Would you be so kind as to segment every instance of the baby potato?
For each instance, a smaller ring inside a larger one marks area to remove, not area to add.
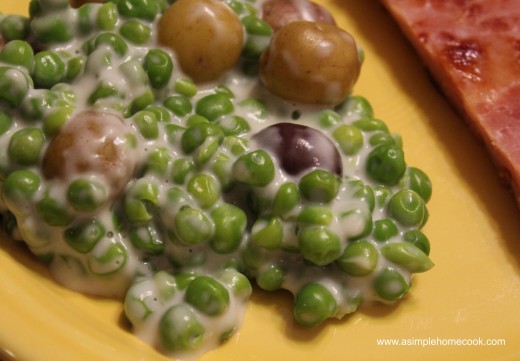
[[[267,0],[262,6],[262,19],[271,25],[271,26],[275,31],[279,29],[290,22],[300,20],[324,22],[335,25],[335,21],[331,13],[324,7],[311,1],[305,0],[301,0],[297,1],[293,0]]]
[[[137,163],[137,158],[130,143],[128,136],[133,130],[122,118],[111,113],[88,110],[75,116],[61,128],[59,132],[50,142],[45,152],[42,163],[42,170],[45,177],[49,179],[56,178],[64,180],[69,180],[81,176],[87,176],[93,174],[104,177],[111,190],[112,195],[119,193],[132,177]]]
[[[295,21],[284,26],[275,33],[269,45],[260,58],[260,78],[265,87],[272,93],[287,100],[301,103],[327,105],[332,106],[339,104],[351,91],[359,75],[361,65],[355,40],[351,35],[334,25],[319,22],[301,21]]]
[[[229,7],[219,0],[177,0],[167,9],[161,17],[158,24],[158,32],[159,42],[172,49],[175,53],[183,71],[196,82],[206,82],[216,80],[235,65],[238,60],[242,50],[244,38],[243,27],[238,17]]]

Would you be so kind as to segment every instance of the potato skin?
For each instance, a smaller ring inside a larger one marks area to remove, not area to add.
[[[158,27],[159,42],[172,49],[175,53],[183,71],[195,81],[200,83],[216,80],[235,65],[239,58],[242,50],[244,40],[243,27],[238,17],[229,7],[219,0],[177,0],[166,10],[159,20]]]
[[[260,78],[265,87],[272,93],[285,99],[291,101],[310,104],[318,104],[332,106],[339,104],[350,92],[359,75],[360,65],[356,43],[351,35],[334,25],[319,22],[295,21],[284,26],[275,33],[268,48],[263,53],[260,60]]]
[[[267,0],[262,6],[262,19],[270,24],[274,31],[279,29],[283,26],[291,22],[299,20],[314,21],[322,22],[335,25],[335,21],[331,13],[324,7],[311,1],[305,0]]]

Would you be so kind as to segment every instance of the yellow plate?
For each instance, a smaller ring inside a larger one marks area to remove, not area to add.
[[[424,230],[430,238],[435,269],[414,278],[412,292],[396,306],[372,305],[340,321],[332,321],[314,330],[304,330],[294,325],[291,319],[291,299],[283,295],[273,295],[257,291],[253,296],[241,331],[226,344],[202,357],[201,361],[385,360],[520,360],[520,312],[520,214],[510,193],[501,186],[486,152],[432,84],[413,50],[406,41],[391,18],[377,1],[322,0],[333,11],[340,25],[354,34],[366,51],[366,60],[355,92],[369,98],[377,116],[388,123],[392,131],[402,134],[408,164],[420,167],[430,175],[435,191],[429,205],[430,219]],[[92,298],[66,290],[52,281],[45,268],[32,258],[22,246],[2,238],[0,242],[0,347],[3,358],[20,361],[93,360],[100,361],[167,360],[131,335],[123,319],[121,303]],[[27,0],[0,0],[0,10],[5,13],[26,13]],[[406,345],[385,346],[377,344],[391,338]],[[479,341],[496,345],[462,345]]]

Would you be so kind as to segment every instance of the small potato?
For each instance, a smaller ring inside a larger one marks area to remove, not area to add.
[[[196,82],[204,82],[216,80],[235,65],[239,58],[242,50],[244,38],[243,27],[238,17],[229,7],[219,0],[177,0],[169,7],[161,17],[158,24],[158,34],[160,43],[172,49],[175,53],[183,71]]]
[[[271,26],[275,31],[279,29],[283,26],[291,22],[299,20],[314,21],[327,23],[335,25],[335,21],[331,13],[324,7],[311,1],[305,0],[267,0],[262,6],[262,19],[271,25]]]
[[[339,104],[350,92],[359,75],[360,65],[356,43],[351,35],[334,25],[324,23],[304,21],[295,21],[284,26],[274,34],[269,46],[262,55],[260,61],[260,78],[265,87],[272,93],[287,100],[302,103],[327,105],[332,106]]]
[[[132,128],[121,118],[113,114],[96,111],[85,111],[78,114],[62,127],[60,131],[51,141],[44,155],[42,166],[43,175],[47,178],[57,178],[65,180],[69,180],[81,175],[86,176],[94,174],[104,177],[113,195],[119,193],[132,177],[137,163],[137,158],[129,142],[127,135],[132,132]]]

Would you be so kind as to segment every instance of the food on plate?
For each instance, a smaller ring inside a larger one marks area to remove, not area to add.
[[[331,24],[335,24],[335,21],[331,13],[324,7],[311,1],[278,0],[269,0],[263,2],[261,9],[262,15],[262,19],[269,23],[274,31],[289,23],[297,20],[314,21]]]
[[[518,65],[518,59],[520,39],[520,8],[515,0],[489,1],[480,0],[466,1],[434,1],[382,0],[420,55],[435,79],[452,103],[467,120],[471,127],[487,147],[498,168],[500,176],[507,181],[515,192],[518,204],[520,204],[520,147],[517,139],[520,134],[520,104],[517,99],[520,93],[520,69]]]
[[[262,15],[264,2],[197,0],[121,0],[70,6],[67,0],[31,0],[28,17],[1,15],[0,26],[5,44],[0,51],[0,200],[3,224],[13,239],[23,241],[60,283],[75,290],[99,296],[120,298],[134,333],[161,352],[176,358],[194,358],[228,340],[239,329],[254,283],[266,291],[285,289],[294,295],[293,316],[299,325],[310,328],[330,318],[341,318],[369,301],[395,302],[410,291],[412,275],[432,268],[429,240],[422,230],[428,219],[427,205],[433,188],[425,172],[406,163],[400,136],[391,133],[387,125],[375,116],[367,99],[351,93],[361,67],[360,48],[351,35],[331,24],[296,19],[274,31]],[[282,66],[269,64],[284,51],[307,53],[306,58]],[[288,73],[301,65],[313,73],[298,96],[298,79],[289,79]],[[308,30],[321,41],[304,43],[298,30]],[[281,80],[287,84],[276,88],[268,84]],[[313,5],[299,0],[298,9]],[[278,44],[278,39],[288,33],[290,38]],[[203,48],[198,54],[191,41]]]

